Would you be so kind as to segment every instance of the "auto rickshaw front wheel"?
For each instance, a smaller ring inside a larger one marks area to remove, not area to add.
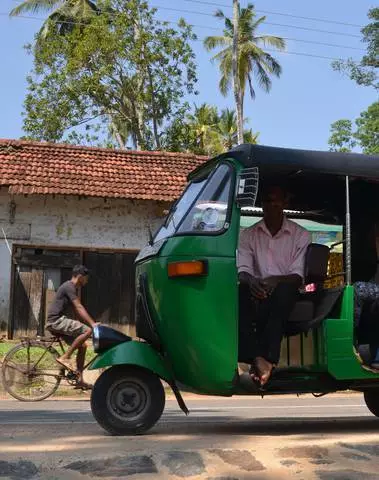
[[[375,388],[376,389],[372,389],[364,391],[364,398],[366,405],[372,414],[378,417],[379,417],[379,389]]]
[[[165,392],[159,377],[152,372],[136,366],[123,365],[112,367],[102,373],[95,383],[91,397],[91,407],[94,417],[101,426],[112,435],[134,435],[141,434],[152,428],[161,416],[165,405]]]

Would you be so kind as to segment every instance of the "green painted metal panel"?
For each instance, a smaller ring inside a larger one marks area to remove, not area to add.
[[[118,345],[110,349],[99,355],[89,367],[92,370],[117,365],[136,365],[147,369],[153,372],[166,381],[169,381],[173,378],[169,367],[161,356],[147,343],[134,341],[130,341]]]
[[[175,378],[183,384],[206,393],[216,393],[223,394],[232,389],[232,382],[237,364],[237,277],[235,258],[208,257],[208,276],[167,279],[167,262],[180,260],[184,257],[176,256],[168,258],[162,258],[155,262],[151,262],[147,270],[148,278],[154,278],[154,282],[149,282],[150,307],[160,337],[173,369]],[[166,288],[159,288],[165,282]]]
[[[233,389],[233,381],[236,373],[238,352],[238,278],[236,264],[236,254],[239,226],[239,209],[234,205],[229,228],[221,235],[197,236],[184,236],[169,238],[159,256],[137,265],[137,276],[146,271],[149,294],[148,303],[159,335],[177,381],[193,389],[206,393],[229,395]],[[196,260],[206,260],[208,264],[208,272],[206,276],[179,278],[168,278],[167,268],[169,262]]]
[[[341,307],[340,318],[335,319],[329,318],[323,324],[326,349],[327,365],[329,373],[339,380],[360,379],[379,379],[379,374],[374,374],[363,369],[357,359],[353,352],[354,338],[354,286],[346,286],[344,293]]]

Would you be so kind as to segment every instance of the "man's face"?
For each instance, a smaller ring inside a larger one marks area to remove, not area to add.
[[[268,219],[281,217],[285,208],[287,205],[286,199],[286,195],[283,189],[279,187],[271,187],[266,190],[262,199],[262,205],[264,217]]]
[[[88,275],[79,275],[79,282],[80,286],[84,287],[88,282]]]

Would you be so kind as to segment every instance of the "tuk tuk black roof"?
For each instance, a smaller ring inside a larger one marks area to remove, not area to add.
[[[209,161],[208,163],[217,163],[224,158],[234,158],[243,164],[246,168],[253,167],[259,167],[261,173],[266,174],[274,173],[281,174],[294,174],[298,172],[321,174],[325,174],[335,176],[349,176],[358,178],[373,179],[379,179],[379,155],[368,155],[353,153],[330,152],[306,150],[259,145],[247,144],[243,144]],[[194,173],[198,171],[197,168]]]

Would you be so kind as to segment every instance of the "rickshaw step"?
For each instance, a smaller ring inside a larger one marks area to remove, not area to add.
[[[275,371],[272,376],[269,382],[263,387],[253,381],[249,373],[245,372],[239,376],[239,384],[245,392],[254,394],[277,393],[326,393],[335,391],[339,388],[334,380],[328,375],[312,372],[305,372],[304,370],[290,371],[284,368],[281,372]]]

